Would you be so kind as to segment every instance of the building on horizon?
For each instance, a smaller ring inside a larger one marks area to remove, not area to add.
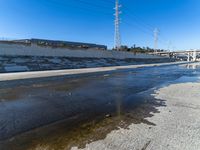
[[[106,45],[102,45],[90,43],[76,42],[64,41],[54,40],[38,39],[33,38],[31,39],[23,39],[8,41],[0,41],[3,42],[8,42],[13,43],[33,45],[49,47],[56,48],[61,48],[78,49],[90,49],[103,50],[107,50],[107,46]]]

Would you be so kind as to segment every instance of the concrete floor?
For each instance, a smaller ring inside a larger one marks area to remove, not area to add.
[[[73,146],[76,150],[76,146],[84,148],[87,143],[93,143],[85,148],[90,149],[100,149],[101,145],[108,149],[140,149],[142,144],[147,141],[146,146],[151,144],[146,136],[147,140],[142,139],[136,139],[144,142],[135,148],[133,140],[135,136],[130,136],[124,133],[124,139],[119,136],[114,136],[111,141],[107,139],[112,131],[116,133],[120,131],[115,129],[121,128],[125,131],[135,131],[135,127],[143,129],[142,126],[146,126],[150,129],[155,126],[158,126],[157,123],[151,120],[157,114],[161,114],[160,108],[168,108],[167,103],[165,98],[154,98],[151,94],[162,85],[176,80],[184,76],[198,76],[199,68],[195,68],[191,66],[167,66],[129,69],[123,71],[86,75],[72,78],[68,77],[45,78],[41,79],[14,81],[5,81],[0,83],[0,121],[1,125],[0,130],[0,150],[41,149],[71,149]],[[117,141],[121,139],[122,144],[125,137],[130,138],[130,144],[126,147],[117,146],[113,143],[121,143]],[[104,143],[97,143],[99,139],[103,139]],[[165,130],[164,125],[160,130]],[[159,130],[155,130],[160,134]],[[137,132],[141,135],[143,133]]]
[[[152,112],[152,117],[145,118],[154,125],[146,124],[143,123],[139,124],[133,124],[129,125],[129,129],[122,128],[118,130],[115,130],[108,134],[106,138],[102,140],[96,141],[86,145],[86,148],[81,150],[100,150],[104,149],[109,150],[144,150],[191,150],[196,150],[200,149],[200,116],[199,118],[200,110],[200,76],[197,78],[191,77],[187,77],[188,80],[184,80],[184,83],[176,82],[172,83],[166,86],[155,91],[155,95],[156,99],[160,99],[165,100],[166,107],[156,107],[160,113],[156,113]],[[78,150],[78,147],[73,147],[72,150]]]

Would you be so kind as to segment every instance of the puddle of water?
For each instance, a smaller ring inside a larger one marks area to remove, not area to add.
[[[196,63],[184,65],[187,69],[200,69],[200,62],[198,63]]]
[[[182,77],[178,79],[174,82],[179,83],[193,82],[200,82],[200,76],[192,76],[194,77],[190,76],[182,76]]]
[[[119,96],[114,102],[109,109],[102,108],[104,113],[99,112],[99,113],[96,112],[95,116],[89,112],[85,114],[81,114],[80,116],[75,116],[66,120],[33,130],[24,134],[17,136],[14,138],[3,143],[4,144],[0,143],[0,150],[8,150],[35,150],[39,146],[44,147],[48,147],[48,150],[67,150],[74,146],[78,146],[79,148],[83,148],[88,143],[105,138],[107,134],[116,129],[123,128],[128,128],[129,125],[133,123],[137,124],[139,123],[143,123],[154,126],[155,124],[149,122],[144,118],[153,117],[152,113],[159,113],[156,107],[165,107],[165,101],[155,100],[154,101],[153,97],[149,97],[149,93],[144,93],[130,96],[124,102]]]
[[[108,133],[117,128],[122,127],[127,128],[132,123],[145,123],[153,126],[154,124],[144,119],[152,116],[150,112],[158,113],[157,106],[166,106],[160,101],[155,101],[149,97],[150,93],[146,94],[135,94],[146,89],[142,87],[145,82],[138,82],[134,84],[135,79],[135,74],[129,74],[119,74],[106,77],[94,77],[93,79],[87,80],[83,79],[83,81],[79,80],[56,82],[42,84],[41,83],[30,86],[25,86],[15,94],[21,95],[23,99],[17,101],[15,96],[6,108],[10,108],[12,104],[17,104],[12,108],[17,110],[13,112],[15,117],[19,124],[13,132],[18,135],[13,138],[0,143],[0,150],[21,150],[34,149],[39,145],[46,146],[46,145],[52,149],[70,149],[70,147],[75,146],[84,147],[86,143],[105,138]],[[28,130],[35,129],[24,134],[27,130],[28,126]],[[43,126],[38,128],[38,125]],[[6,92],[9,94],[10,90]],[[23,127],[24,124],[28,125]],[[133,77],[127,77],[131,75]],[[23,90],[24,87],[27,90]],[[24,133],[21,136],[20,133]]]

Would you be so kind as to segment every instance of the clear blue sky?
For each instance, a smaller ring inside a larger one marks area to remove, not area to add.
[[[114,36],[114,11],[113,9],[115,0],[0,0],[0,37],[4,37],[13,39],[24,38],[39,38],[87,42],[105,44],[112,48],[114,41],[113,34]],[[159,48],[163,48],[167,49],[169,41],[172,43],[170,48],[179,49],[200,48],[200,0],[121,0],[122,7],[121,24],[121,28],[122,44],[131,46],[135,44],[139,46],[148,46],[153,47],[153,31],[155,27],[159,28],[160,32]]]

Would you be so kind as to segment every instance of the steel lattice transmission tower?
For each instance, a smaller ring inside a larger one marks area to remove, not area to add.
[[[115,35],[114,39],[115,43],[115,48],[116,50],[120,50],[121,46],[121,42],[120,27],[120,16],[121,12],[120,9],[121,5],[119,5],[119,0],[116,0],[115,6],[114,10],[115,8]]]
[[[155,28],[154,33],[154,52],[157,53],[158,45],[158,36],[159,32],[158,28]]]

